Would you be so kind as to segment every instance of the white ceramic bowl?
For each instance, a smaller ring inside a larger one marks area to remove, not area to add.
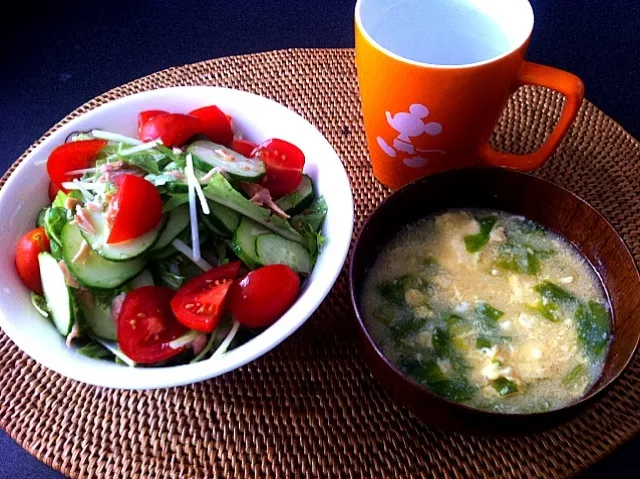
[[[188,384],[214,377],[239,367],[268,352],[298,329],[316,309],[331,289],[345,261],[352,235],[353,219],[353,200],[347,175],[338,156],[320,132],[294,112],[275,102],[246,92],[213,87],[177,87],[144,92],[110,102],[66,124],[35,149],[15,171],[0,192],[0,216],[4,219],[0,231],[0,270],[4,273],[0,294],[0,326],[19,347],[35,360],[61,374],[82,382],[109,387],[129,389],[159,388]],[[305,171],[312,179],[317,193],[325,196],[328,206],[328,212],[322,231],[327,240],[311,275],[295,304],[273,325],[257,337],[226,354],[218,360],[171,367],[147,368],[132,368],[101,360],[89,359],[70,349],[50,321],[40,316],[31,305],[29,292],[17,275],[14,265],[14,250],[19,237],[33,227],[39,210],[48,203],[47,194],[48,177],[43,163],[54,148],[62,143],[71,132],[99,128],[135,137],[138,111],[160,109],[183,113],[209,104],[216,104],[234,119],[234,123],[247,139],[257,142],[275,137],[290,141],[302,149],[306,157]]]

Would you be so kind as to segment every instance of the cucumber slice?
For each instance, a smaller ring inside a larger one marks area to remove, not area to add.
[[[256,240],[256,250],[259,261],[262,265],[281,264],[285,264],[298,273],[305,274],[310,274],[313,266],[313,262],[309,253],[302,245],[286,239],[274,234],[266,234],[259,236]]]
[[[76,294],[76,302],[80,307],[85,319],[86,325],[93,334],[104,339],[117,341],[117,327],[111,317],[111,304],[105,304],[97,301],[87,294]],[[154,282],[151,274],[148,270],[144,270],[130,282],[124,286],[124,290],[131,290],[145,286],[153,286]]]
[[[303,244],[304,240],[300,233],[294,229],[288,221],[272,214],[271,210],[259,206],[253,203],[239,192],[235,190],[222,174],[219,173],[214,175],[210,182],[204,189],[205,196],[215,202],[221,204],[230,208],[244,216],[248,217],[261,224],[275,233],[293,241]]]
[[[303,174],[301,181],[297,188],[292,192],[282,197],[276,201],[277,205],[288,214],[292,216],[302,211],[306,208],[310,206],[314,199],[314,193],[312,181],[308,176]]]
[[[208,141],[199,140],[194,142],[188,147],[187,152],[213,167],[218,167],[223,169],[231,178],[236,180],[256,182],[264,176],[266,172],[265,164],[260,160],[255,158],[248,158],[236,152],[221,145]]]
[[[115,262],[106,260],[90,248],[82,259],[75,262],[71,261],[78,252],[84,239],[77,225],[67,223],[61,233],[63,255],[64,261],[77,280],[89,288],[102,290],[114,289],[122,285],[138,274],[144,269],[146,261],[140,258],[134,260]]]
[[[125,261],[134,259],[148,251],[156,242],[160,235],[165,223],[164,217],[157,227],[141,236],[134,239],[119,243],[112,244],[108,244],[107,240],[110,230],[107,224],[105,213],[91,213],[92,222],[95,228],[95,234],[90,234],[83,230],[79,230],[93,251],[104,258],[110,261]]]
[[[59,332],[66,337],[71,331],[74,319],[74,310],[71,293],[66,285],[64,275],[57,261],[50,253],[43,252],[38,255],[39,266],[44,296],[49,310],[50,316]]]
[[[190,222],[189,205],[183,205],[171,210],[168,214],[168,218],[160,236],[150,251],[154,253],[166,247],[189,227]]]
[[[233,236],[232,244],[233,250],[240,260],[250,268],[255,268],[261,265],[256,249],[256,240],[259,236],[271,232],[258,223],[245,217],[243,217],[238,228]]]
[[[240,223],[240,215],[235,211],[218,203],[208,200],[207,202],[210,209],[210,215],[207,216],[211,221],[214,227],[218,229],[222,234],[223,237],[231,238],[236,230],[237,230]]]
[[[98,337],[109,340],[117,340],[117,328],[111,318],[111,309],[110,305],[103,304],[85,297],[84,295],[77,295],[78,303],[84,315],[86,324],[89,330]]]

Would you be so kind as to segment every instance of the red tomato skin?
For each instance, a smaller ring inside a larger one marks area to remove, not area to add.
[[[126,293],[117,321],[117,336],[119,345],[123,353],[134,361],[141,364],[151,364],[166,360],[178,354],[183,350],[185,346],[175,349],[170,347],[169,343],[186,333],[187,329],[174,318],[169,305],[175,291],[165,287],[151,286],[145,286]]]
[[[107,243],[111,244],[126,241],[141,236],[156,227],[161,220],[163,203],[160,195],[155,186],[143,178],[130,174],[122,174],[115,179],[117,190],[109,206],[107,214],[109,218],[113,218],[113,222]]]
[[[53,202],[55,199],[57,195],[58,191],[60,191],[60,190],[54,183],[50,181],[49,183],[48,190],[48,196],[50,201]]]
[[[242,324],[250,328],[263,328],[269,326],[279,319],[294,302],[300,290],[300,283],[299,276],[292,269],[285,265],[270,265],[262,267],[250,272],[241,279],[233,284],[229,292],[227,300],[227,306],[234,318]]]
[[[263,186],[268,189],[273,197],[278,198],[295,190],[300,183],[305,162],[305,158],[303,152],[296,146],[286,141],[279,139],[269,139],[262,143],[252,152],[252,156],[259,158],[265,163],[266,173],[262,181]]]
[[[139,129],[139,139],[146,142],[161,139],[163,145],[169,147],[180,146],[184,144],[193,136],[203,131],[201,119],[188,115],[171,113],[153,117],[142,125]]]
[[[189,115],[199,118],[202,123],[202,133],[208,137],[212,141],[227,146],[231,146],[233,139],[233,134],[230,117],[226,115],[216,105],[211,105],[191,111]]]
[[[248,140],[241,139],[239,140],[233,140],[232,145],[232,149],[237,152],[248,158],[252,157],[253,151],[257,148],[257,144]]]
[[[145,123],[155,117],[162,115],[169,114],[169,112],[162,110],[148,110],[138,113],[138,136],[141,137],[141,133],[142,127]]]
[[[171,301],[171,308],[178,321],[187,327],[205,333],[211,333],[217,326],[223,313],[227,295],[233,280],[237,277],[241,262],[235,261],[212,269],[192,279],[181,287]],[[198,313],[194,310],[202,304],[211,307],[207,314]],[[221,283],[216,286],[210,286],[217,281]]]
[[[47,160],[47,171],[52,182],[57,187],[66,193],[69,191],[61,187],[63,182],[71,181],[75,178],[79,178],[83,175],[68,175],[66,172],[87,168],[90,163],[107,143],[107,140],[94,139],[90,140],[82,140],[63,144],[54,149]]]
[[[17,271],[24,284],[31,290],[42,296],[43,293],[38,258],[39,253],[45,251],[50,252],[50,242],[43,227],[39,227],[24,234],[19,240],[17,244],[15,258],[15,263]]]

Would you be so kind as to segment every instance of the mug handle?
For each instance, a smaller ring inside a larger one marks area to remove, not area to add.
[[[480,153],[483,160],[491,166],[504,167],[525,171],[529,171],[542,165],[552,155],[567,132],[571,124],[575,119],[584,97],[584,86],[580,78],[570,73],[551,67],[534,63],[524,62],[517,81],[519,86],[530,84],[546,87],[559,92],[566,97],[566,101],[557,124],[545,142],[537,151],[523,155],[509,154],[496,151],[487,144]]]

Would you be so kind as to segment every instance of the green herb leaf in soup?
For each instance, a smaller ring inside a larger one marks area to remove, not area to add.
[[[572,368],[562,379],[562,384],[567,387],[574,385],[581,381],[585,378],[587,371],[585,364],[581,363]]]
[[[504,315],[505,313],[493,307],[487,303],[481,301],[476,304],[475,310],[478,315],[486,322],[490,323],[494,323]]]
[[[473,253],[477,252],[485,246],[489,242],[491,230],[492,230],[497,221],[497,217],[491,216],[476,221],[478,221],[480,229],[479,233],[465,236],[464,239],[466,248],[468,252]]]
[[[515,383],[503,377],[501,377],[491,382],[491,385],[496,391],[500,396],[507,396],[517,392],[518,388]]]
[[[383,299],[397,305],[401,305],[405,303],[405,287],[409,280],[409,276],[407,275],[395,279],[382,281],[377,286],[379,292]]]
[[[523,274],[534,275],[540,273],[540,261],[538,256],[532,249],[517,243],[508,242],[498,247],[495,261],[495,265],[500,268],[510,271]]]
[[[589,302],[578,306],[575,317],[577,322],[578,332],[578,341],[588,354],[599,356],[603,353],[610,340],[610,328],[609,315],[606,307],[599,303],[594,301]]]

